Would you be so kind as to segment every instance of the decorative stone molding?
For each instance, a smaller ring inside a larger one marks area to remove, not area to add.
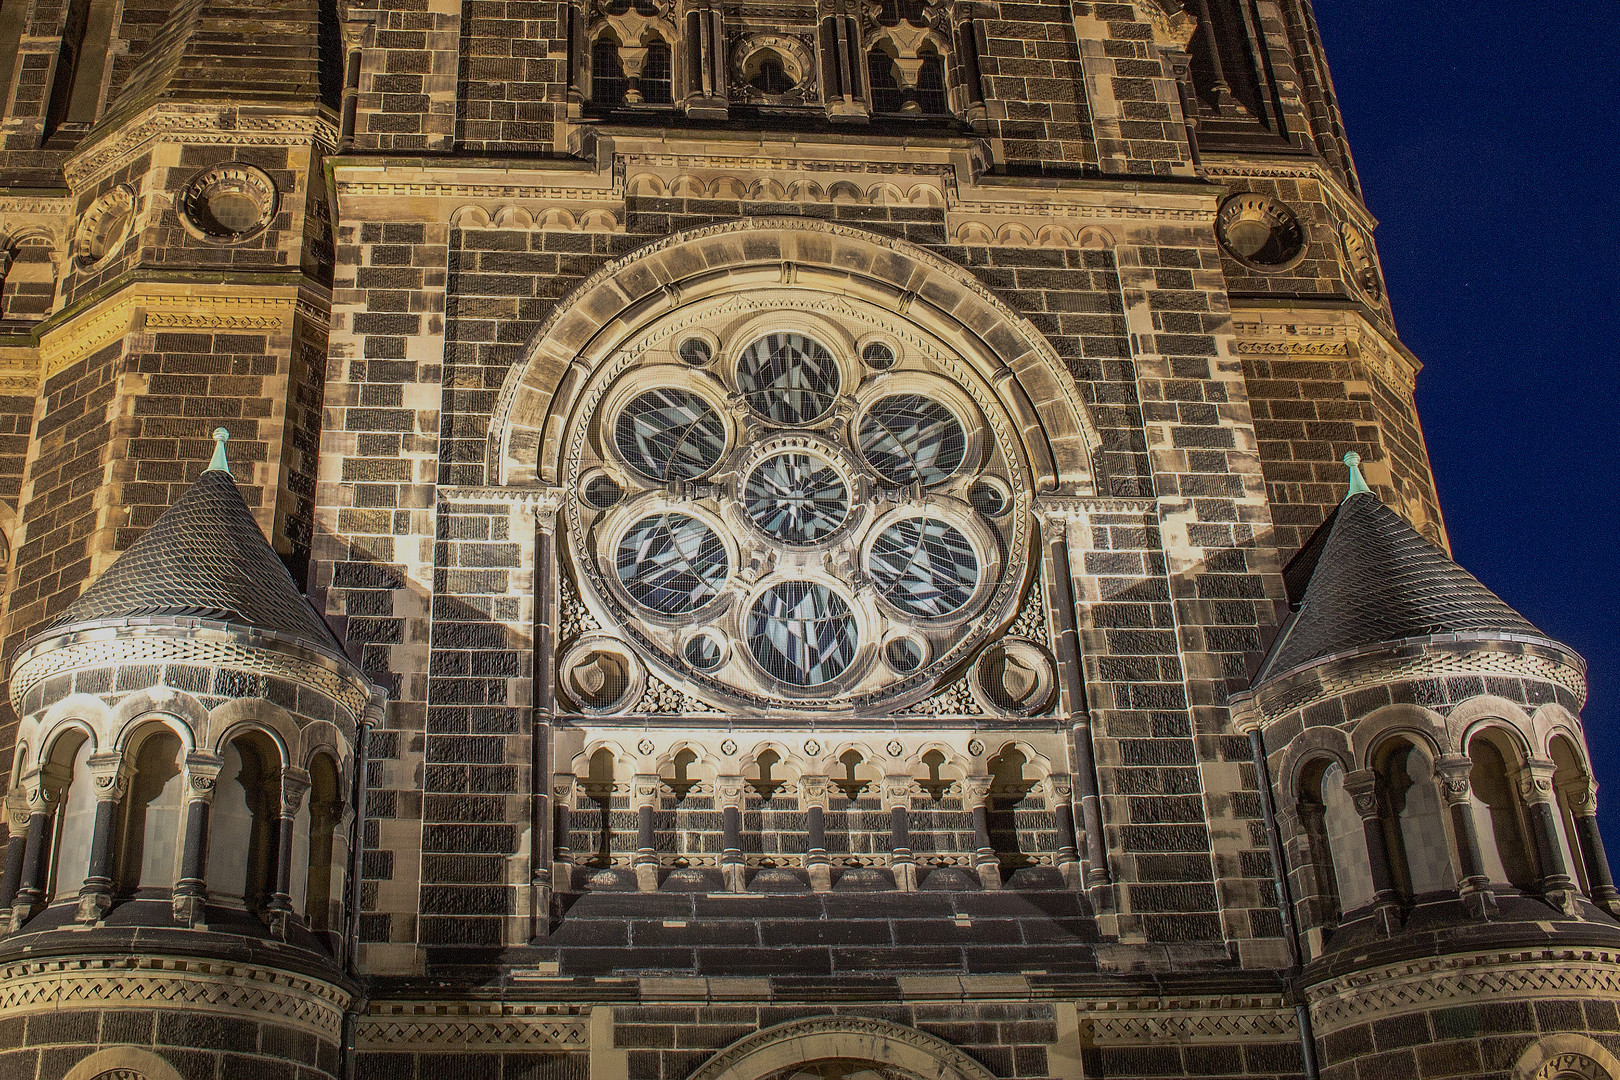
[[[93,1053],[81,1061],[65,1074],[62,1080],[182,1080],[181,1074],[158,1054],[146,1049],[132,1046],[114,1046]]]
[[[497,1046],[510,1050],[584,1050],[589,1048],[589,1019],[582,1015],[554,1015],[547,1010],[557,1006],[527,1006],[512,1004],[391,1002],[374,1005],[371,1014],[361,1017],[356,1026],[356,1046],[365,1051],[406,1050],[417,1053],[462,1051]]]
[[[838,1058],[880,1062],[932,1080],[994,1080],[990,1072],[964,1052],[934,1036],[891,1022],[872,1018],[824,1016],[780,1024],[749,1035],[716,1054],[691,1074],[689,1080],[752,1080],[789,1066],[824,1058]]]
[[[182,1012],[204,1012],[238,1017],[253,1016],[304,1029],[327,1041],[337,1041],[350,994],[334,983],[254,964],[142,953],[138,955],[85,956],[57,959],[28,959],[0,965],[0,1015],[17,1016],[74,1009],[170,1009]]]
[[[213,165],[196,174],[181,191],[177,200],[181,223],[191,235],[212,244],[230,244],[245,241],[263,230],[274,217],[278,202],[278,190],[270,176],[257,167],[234,161]]]
[[[248,633],[218,625],[184,628],[145,626],[135,630],[113,626],[80,631],[65,641],[57,638],[35,639],[17,658],[12,669],[10,687],[12,699],[22,711],[37,708],[28,696],[52,677],[90,667],[118,665],[175,663],[237,669],[246,673],[286,679],[315,690],[331,699],[347,713],[350,734],[371,698],[372,688],[335,659],[266,634]]]
[[[1560,1033],[1545,1036],[1534,1043],[1523,1053],[1510,1074],[1512,1080],[1620,1080],[1620,1059],[1605,1046],[1589,1036],[1575,1033]]]
[[[161,103],[116,129],[112,137],[94,142],[66,163],[63,172],[70,186],[80,190],[90,187],[103,174],[154,141],[170,140],[190,145],[261,146],[319,146],[331,153],[338,143],[338,129],[324,116],[259,112]],[[221,112],[231,112],[231,126],[221,125]]]
[[[223,287],[200,287],[158,283],[136,283],[121,291],[116,297],[46,331],[40,343],[44,379],[48,379],[66,367],[129,334],[144,329],[212,329],[290,332],[294,314],[326,326],[329,317],[324,302],[318,302],[296,286],[261,288],[252,293],[232,292]]]
[[[1620,999],[1620,952],[1601,949],[1529,949],[1515,952],[1428,957],[1397,965],[1365,969],[1307,988],[1318,1033],[1324,1035],[1366,1020],[1458,1003],[1548,997]]]

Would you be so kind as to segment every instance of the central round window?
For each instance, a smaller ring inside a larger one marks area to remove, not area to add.
[[[1027,515],[1032,493],[1011,422],[993,389],[938,343],[876,319],[860,324],[839,298],[825,298],[776,319],[759,313],[759,296],[748,304],[696,302],[658,335],[645,337],[594,376],[581,403],[582,422],[569,424],[569,536],[581,582],[603,606],[599,622],[620,622],[627,652],[656,662],[678,694],[710,695],[752,709],[810,712],[865,710],[880,699],[915,701],[941,678],[959,676],[976,650],[1014,610],[1031,544]],[[833,309],[853,318],[851,326],[833,322]]]
[[[849,489],[839,473],[827,462],[809,454],[790,452],[769,457],[749,474],[743,489],[744,506],[751,520],[767,535],[788,544],[810,544],[835,531],[845,522],[850,509]]]

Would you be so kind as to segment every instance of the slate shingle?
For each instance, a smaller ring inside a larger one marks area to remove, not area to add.
[[[343,648],[268,543],[228,472],[208,470],[150,526],[50,627],[52,633],[73,625],[158,616],[177,616],[221,621],[271,631],[341,657]]]
[[[1371,493],[1352,495],[1318,529],[1283,572],[1293,611],[1254,680],[1255,684],[1332,654],[1382,643],[1446,634],[1511,634],[1547,639],[1541,631],[1421,535]]]

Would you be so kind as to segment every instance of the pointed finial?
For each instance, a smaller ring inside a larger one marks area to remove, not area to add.
[[[230,469],[225,448],[229,435],[228,430],[223,427],[214,429],[213,436],[216,443],[215,449],[206,471],[220,471],[229,473]]]
[[[1360,470],[1361,457],[1357,452],[1351,451],[1344,454],[1343,463],[1350,469],[1350,485],[1346,500],[1358,494],[1366,493],[1371,494],[1371,489],[1367,484]]]

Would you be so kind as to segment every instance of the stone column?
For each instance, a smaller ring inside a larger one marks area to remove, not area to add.
[[[819,893],[831,890],[831,869],[829,852],[826,847],[825,820],[829,798],[829,784],[825,776],[803,776],[800,781],[800,795],[806,808],[807,824],[806,852],[804,862],[812,890]]]
[[[305,770],[287,766],[281,774],[280,810],[276,834],[273,889],[267,909],[267,921],[274,935],[285,940],[287,922],[293,911],[291,894],[291,864],[296,818],[311,785],[309,775]]]
[[[1104,836],[1091,729],[1091,719],[1086,699],[1067,539],[1067,522],[1061,517],[1044,518],[1041,525],[1051,571],[1050,606],[1054,614],[1056,637],[1055,648],[1063,706],[1071,716],[1071,745],[1073,774],[1070,780],[1072,802],[1078,806],[1081,830],[1076,843],[1083,839],[1083,866],[1087,888],[1109,885],[1111,879]]]
[[[890,866],[897,888],[901,891],[915,891],[919,882],[915,858],[910,845],[909,824],[912,778],[908,776],[886,776],[883,783],[884,798],[889,810],[891,822],[891,841]]]
[[[638,889],[645,892],[657,891],[658,886],[658,870],[659,864],[655,841],[654,818],[658,807],[661,779],[655,774],[636,774],[632,784],[632,803],[637,815],[637,847],[634,859],[634,867]]]
[[[531,941],[540,941],[550,936],[553,883],[554,844],[551,748],[552,720],[556,713],[555,627],[557,623],[556,582],[556,510],[548,505],[537,508],[534,578],[533,583],[533,671],[534,701],[531,717],[530,785],[531,789],[530,845]]]
[[[1593,901],[1613,915],[1620,918],[1620,890],[1616,889],[1597,818],[1597,784],[1583,778],[1579,784],[1565,789],[1565,796],[1571,810],[1576,835],[1571,838],[1572,845],[1579,848],[1586,874],[1589,895]]]
[[[1344,786],[1361,818],[1374,894],[1372,902],[1377,918],[1385,934],[1393,934],[1400,928],[1402,900],[1393,876],[1380,808],[1377,775],[1371,770],[1360,770],[1346,774]]]
[[[1577,894],[1572,869],[1567,865],[1559,835],[1559,812],[1554,791],[1554,776],[1557,766],[1552,760],[1532,758],[1526,763],[1520,778],[1520,793],[1523,798],[1541,872],[1540,887],[1545,898],[1551,905],[1567,915],[1578,915]]]
[[[988,820],[991,783],[988,777],[969,777],[964,784],[964,794],[969,805],[973,825],[974,841],[973,866],[983,888],[987,890],[999,890],[1002,885],[999,861],[990,838]]]
[[[174,920],[184,926],[199,927],[204,925],[205,880],[209,841],[209,815],[219,773],[223,766],[223,759],[218,755],[205,752],[193,752],[185,756],[185,771],[188,797],[180,875],[172,897]]]
[[[953,23],[955,50],[955,59],[964,96],[964,119],[981,129],[986,121],[987,113],[983,90],[980,57],[983,50],[981,44],[982,24],[975,16],[972,2],[962,2],[955,6]]]
[[[746,785],[743,776],[718,776],[716,786],[717,803],[721,807],[723,836],[720,866],[725,888],[730,891],[741,892],[746,891],[746,876],[741,841],[741,809]]]
[[[553,776],[554,803],[553,840],[553,887],[568,892],[572,887],[573,854],[571,848],[571,817],[574,800],[575,777],[571,774],[561,773]]]
[[[680,29],[680,37],[675,54],[676,101],[688,117],[724,119],[728,111],[729,87],[725,52],[727,39],[722,10],[708,0],[692,0],[679,10],[676,21]]]
[[[10,923],[9,913],[19,888],[27,847],[27,837],[29,818],[27,806],[20,789],[15,789],[7,794],[4,805],[8,830],[7,856],[3,873],[0,877],[0,934],[8,931]]]
[[[1070,888],[1081,889],[1084,884],[1079,854],[1072,800],[1073,786],[1069,776],[1056,773],[1046,781],[1048,802],[1053,808],[1056,825],[1058,848],[1056,855],[1056,864]]]
[[[1461,755],[1447,755],[1440,758],[1434,767],[1438,788],[1448,808],[1453,828],[1455,867],[1460,896],[1467,911],[1476,918],[1487,918],[1496,911],[1496,902],[1484,866],[1473,811],[1470,776],[1473,766],[1472,759]]]
[[[860,8],[853,0],[820,0],[817,6],[818,31],[816,37],[817,58],[820,71],[820,89],[827,117],[832,120],[867,121],[870,111],[866,72],[866,58],[860,30]]]
[[[35,914],[44,897],[47,872],[47,858],[57,801],[45,788],[42,776],[37,772],[23,781],[22,798],[26,820],[23,855],[18,886],[12,902],[9,931],[15,932]]]
[[[99,922],[111,908],[115,883],[113,879],[113,860],[118,811],[127,790],[131,773],[122,754],[115,751],[90,755],[88,766],[97,799],[92,841],[87,876],[80,890],[76,922],[88,924]]]

